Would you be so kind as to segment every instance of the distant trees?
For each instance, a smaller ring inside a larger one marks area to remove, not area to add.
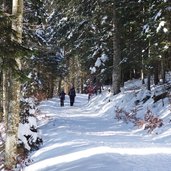
[[[78,61],[81,68],[81,73],[86,73],[85,81],[88,77],[93,81],[108,83],[112,84],[114,94],[118,93],[120,88],[126,80],[134,78],[141,78],[144,84],[144,77],[152,78],[153,75],[154,81],[156,85],[161,77],[164,83],[164,79],[165,74],[164,68],[170,68],[170,62],[166,62],[169,58],[170,54],[169,50],[170,44],[170,40],[169,36],[170,30],[170,16],[169,14],[170,10],[168,1],[161,1],[163,0],[152,2],[130,0],[132,1],[114,2],[110,0],[99,1],[95,0],[89,1],[79,1],[81,0],[74,1],[70,0],[64,1],[58,0],[55,4],[58,11],[55,16],[57,22],[53,25],[58,46],[60,47],[64,47],[65,51],[65,56],[66,64],[68,71],[67,81],[73,82],[71,74],[76,75],[77,71],[73,70],[74,66]],[[73,59],[77,58],[77,62]],[[117,8],[113,8],[114,5]]]
[[[25,10],[24,21],[25,23],[24,28],[25,32],[24,37],[25,43],[34,51],[34,55],[32,55],[30,62],[28,65],[32,67],[37,74],[37,78],[40,84],[37,88],[37,92],[46,94],[46,98],[52,98],[54,89],[55,88],[56,80],[60,80],[62,78],[66,75],[67,69],[64,64],[63,61],[64,56],[63,47],[58,46],[58,34],[57,27],[58,29],[60,15],[57,11],[56,6],[56,2],[52,3],[48,1],[40,1],[34,2],[36,1],[28,0],[30,1],[25,1],[25,5],[26,9]]]
[[[122,72],[124,80],[135,78],[140,78],[140,73],[142,80],[144,80],[144,76],[149,78],[153,78],[154,84],[158,84],[159,80],[162,79],[165,83],[164,73],[166,71],[170,71],[170,60],[168,60],[170,55],[169,52],[170,47],[168,39],[168,36],[170,32],[170,28],[168,18],[171,15],[168,15],[169,11],[169,1],[141,1],[137,2],[133,0],[129,1],[123,1],[118,4],[119,8],[120,18],[119,22],[121,29],[121,55],[124,63],[122,63]],[[165,71],[163,69],[161,68],[165,68]],[[150,80],[147,82],[150,83]],[[150,88],[150,85],[147,87]]]

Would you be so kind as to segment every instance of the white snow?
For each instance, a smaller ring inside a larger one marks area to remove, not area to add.
[[[154,19],[155,21],[161,16],[162,10],[161,10],[155,15]]]
[[[149,31],[149,25],[147,24],[143,26],[143,31],[146,33],[150,32]]]
[[[90,67],[91,74],[95,73],[96,71],[96,67]]]
[[[42,133],[42,137],[44,141],[42,147],[38,150],[30,154],[30,156],[33,161],[30,165],[24,168],[24,171],[89,171],[170,171],[171,151],[171,132],[169,103],[167,98],[164,99],[164,106],[161,106],[162,102],[160,101],[153,103],[152,98],[144,103],[140,102],[137,113],[140,118],[149,107],[157,116],[161,116],[164,121],[164,126],[157,128],[150,134],[142,128],[135,127],[132,123],[126,123],[121,120],[118,121],[115,117],[115,112],[116,106],[130,112],[135,107],[134,100],[142,100],[146,95],[150,95],[148,91],[140,90],[140,80],[133,80],[125,83],[123,91],[119,94],[114,96],[106,90],[110,87],[106,87],[102,94],[95,96],[88,102],[87,99],[87,95],[77,94],[74,106],[70,107],[69,104],[69,99],[66,95],[65,106],[60,108],[59,100],[57,97],[43,102],[39,105],[40,114],[39,115],[39,128]],[[154,87],[152,91],[156,90]]]
[[[101,57],[99,58],[104,62],[106,62],[108,60],[108,56],[107,55],[103,53]]]
[[[164,28],[164,26],[166,22],[164,21],[160,21],[160,22],[156,30],[158,33],[163,26]]]
[[[168,31],[168,29],[164,27],[163,29],[164,33],[167,33]]]
[[[96,67],[100,67],[102,63],[101,59],[99,58],[98,57],[95,63],[95,65]]]
[[[102,19],[101,23],[102,25],[106,23],[106,21],[108,18],[108,16],[104,16]]]

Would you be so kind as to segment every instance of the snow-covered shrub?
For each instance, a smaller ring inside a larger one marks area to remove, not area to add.
[[[38,131],[36,123],[36,118],[33,116],[29,116],[28,119],[28,123],[23,123],[25,124],[21,123],[19,125],[19,129],[18,136],[20,144],[23,144],[24,148],[28,150],[28,151],[33,150],[34,150],[38,149],[40,145],[42,142],[42,140],[39,132]]]
[[[35,150],[39,148],[39,147],[42,143],[42,139],[37,127],[37,120],[35,115],[37,111],[36,104],[37,104],[35,98],[31,97],[33,98],[29,97],[31,98],[26,98],[21,100],[21,120],[19,126],[18,136],[19,140],[19,145],[21,145],[28,151]]]

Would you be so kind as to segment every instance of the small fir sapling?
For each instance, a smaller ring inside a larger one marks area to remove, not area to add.
[[[27,151],[35,150],[39,148],[39,147],[43,142],[43,141],[39,133],[37,126],[37,120],[35,115],[37,111],[36,104],[36,102],[34,98],[24,98],[26,99],[22,99],[21,104],[21,120],[20,120],[18,136],[19,140],[19,146],[21,146]]]

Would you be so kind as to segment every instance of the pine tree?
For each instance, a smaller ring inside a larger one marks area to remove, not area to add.
[[[112,86],[113,94],[116,94],[120,92],[121,75],[120,70],[120,62],[121,60],[119,43],[118,26],[116,11],[116,3],[114,0],[113,5],[113,65],[112,82]]]

